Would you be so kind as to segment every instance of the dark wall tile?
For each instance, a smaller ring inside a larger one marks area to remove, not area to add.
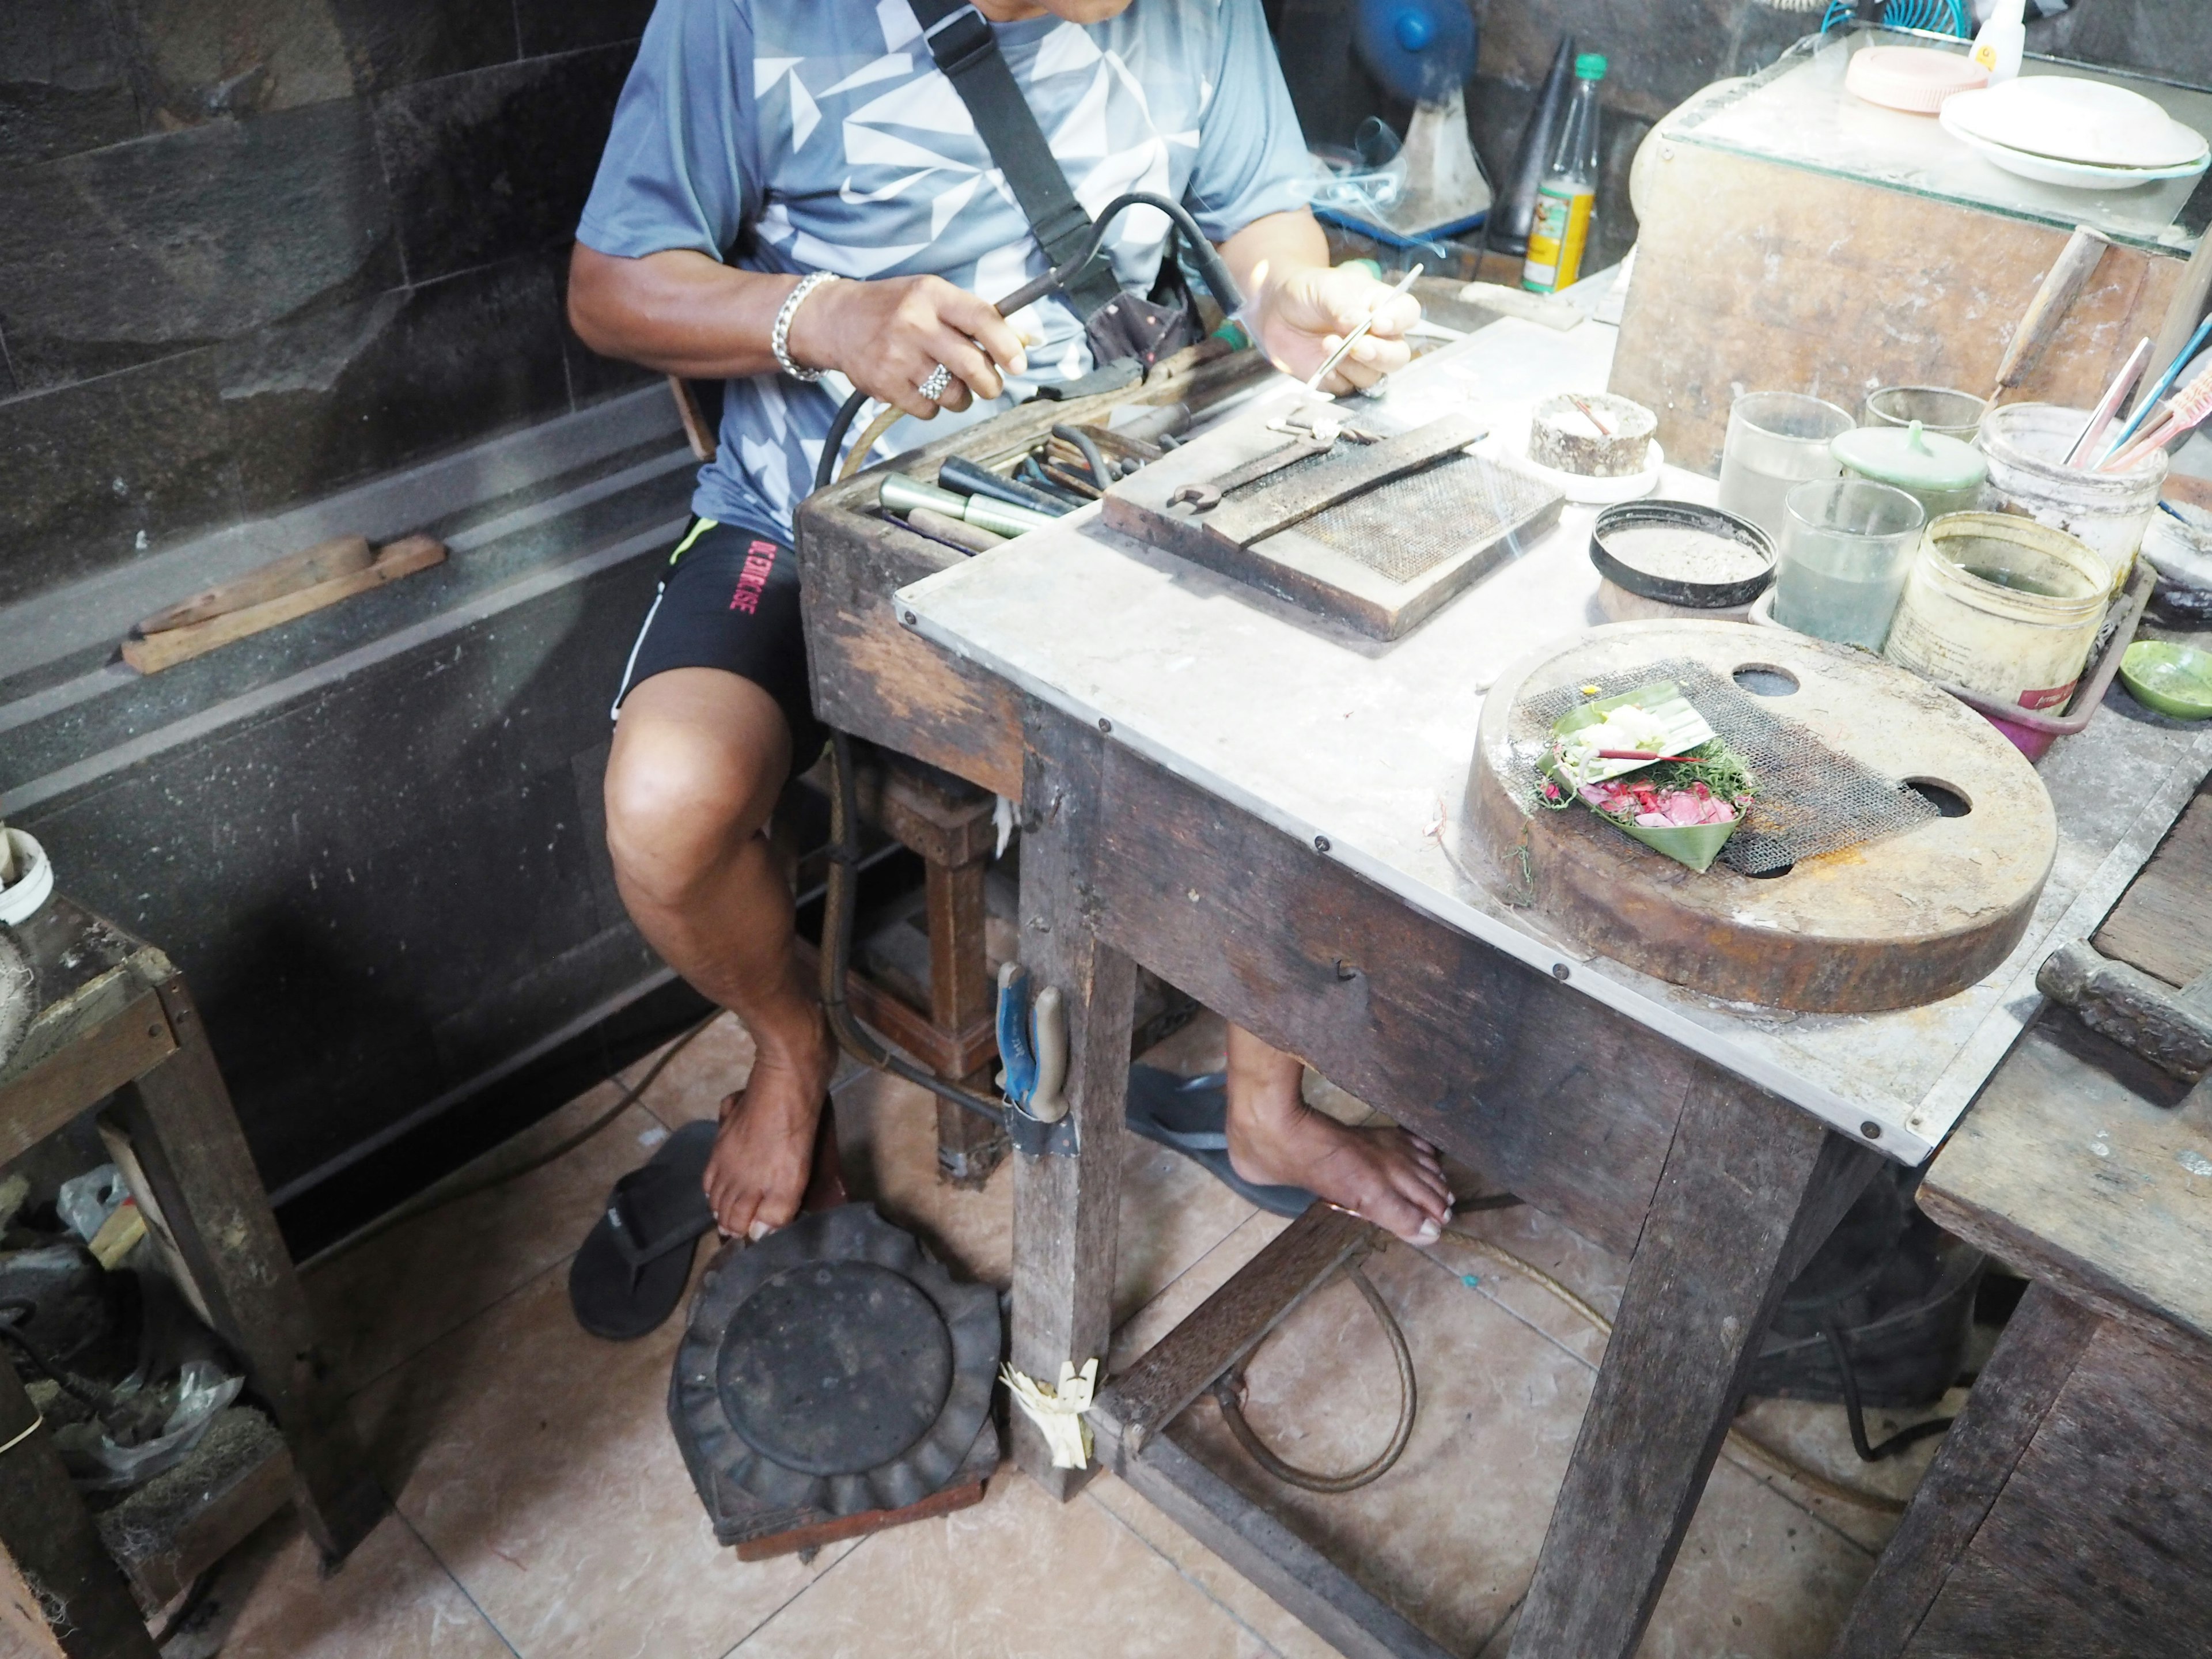
[[[0,605],[131,560],[143,534],[148,545],[237,514],[238,500],[210,351],[187,354],[87,382],[0,404]]]
[[[641,34],[653,9],[653,0],[514,0],[522,55],[527,57],[635,40]]]
[[[0,316],[18,376],[27,389],[54,386],[259,327],[316,304],[387,287],[399,279],[383,177],[366,107],[350,100],[163,134],[58,161],[0,170]]]
[[[651,551],[352,677],[252,723],[228,726],[33,812],[25,822],[71,871],[71,892],[168,951],[191,980],[264,1180],[280,1186],[652,972],[652,961],[626,926],[603,921],[594,892],[592,830],[576,805],[575,760],[605,741],[605,706],[663,557]]]
[[[418,82],[514,60],[518,55],[514,0],[333,0],[331,6],[360,87],[366,92],[381,93]]]
[[[483,436],[496,429],[560,412],[568,406],[562,322],[554,275],[544,258],[534,257],[484,268],[423,287],[403,290],[258,331],[219,349],[221,398],[239,458],[243,497],[249,512],[271,508]]]
[[[1562,33],[1572,33],[1581,52],[1604,53],[1609,60],[1606,100],[1608,108],[1653,121],[1712,80],[1763,67],[1818,24],[1818,14],[1778,12],[1753,0],[1656,0],[1626,7],[1613,0],[1490,0],[1483,10],[1480,70],[1483,76],[1527,88],[1540,85]]]
[[[143,128],[127,62],[105,9],[77,0],[11,0],[0,7],[0,158],[15,163],[66,155],[137,137]]]
[[[295,0],[111,0],[149,126],[165,130],[350,97],[356,90],[342,36],[327,4]]]
[[[634,48],[624,45],[484,70],[412,87],[378,101],[376,123],[392,183],[395,211],[410,279],[422,281],[515,253],[568,244],[586,197]]]

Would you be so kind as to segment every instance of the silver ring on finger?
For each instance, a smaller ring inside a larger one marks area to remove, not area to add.
[[[940,364],[933,368],[929,375],[919,385],[918,391],[921,397],[932,402],[940,401],[951,383],[953,377],[949,368]]]

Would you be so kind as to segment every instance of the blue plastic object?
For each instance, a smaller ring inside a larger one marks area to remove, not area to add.
[[[1361,0],[1353,17],[1353,40],[1359,58],[1388,93],[1413,101],[1437,101],[1466,82],[1475,67],[1478,43],[1475,21],[1465,0]]]
[[[1025,1107],[1034,1095],[1039,1066],[1031,1037],[1031,1004],[1029,973],[1017,964],[1002,981],[997,1011],[997,1038],[1005,1075],[1003,1091],[1007,1100]]]
[[[1918,30],[1972,39],[1973,31],[1970,9],[1965,0],[1887,0],[1881,22],[1887,28]],[[1820,27],[1824,33],[1851,21],[1859,9],[1850,0],[1831,0]]]

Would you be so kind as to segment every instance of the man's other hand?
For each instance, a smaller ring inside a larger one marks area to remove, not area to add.
[[[877,281],[843,280],[822,285],[801,302],[788,327],[787,349],[802,366],[841,371],[855,386],[917,418],[932,418],[941,407],[963,410],[975,397],[994,399],[1004,391],[1004,375],[1025,373],[1026,359],[1020,339],[990,303],[937,276],[927,275]],[[918,389],[940,364],[952,374],[948,389],[933,401]]]
[[[1303,380],[1308,378],[1372,312],[1375,324],[1322,383],[1321,390],[1340,395],[1370,386],[1410,361],[1410,349],[1402,337],[1421,317],[1420,307],[1410,294],[1398,295],[1361,267],[1306,265],[1266,276],[1255,309],[1259,343],[1280,368]]]

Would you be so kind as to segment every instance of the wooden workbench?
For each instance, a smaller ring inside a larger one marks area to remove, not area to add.
[[[2185,1088],[2053,1007],[2032,1029],[1928,1170],[1918,1201],[1941,1224],[2034,1281],[1928,1473],[1834,1650],[1835,1659],[1943,1659],[1956,1654],[2031,1659],[2179,1659],[2212,1649],[2212,1111],[2179,1106]],[[2096,937],[2100,950],[2179,985],[2212,968],[2203,909],[2212,889],[2212,797],[2201,796]]]
[[[823,718],[1020,799],[1023,960],[1071,1000],[1071,1135],[1016,1166],[1014,1365],[1040,1378],[1106,1351],[1133,967],[1153,970],[1632,1263],[1621,1310],[1519,1623],[1514,1653],[1603,1659],[1632,1652],[1662,1587],[1778,1297],[1886,1154],[1917,1163],[1942,1136],[2019,1030],[2018,983],[2077,905],[2108,908],[2203,774],[2189,736],[2106,730],[2101,783],[2086,787],[2029,940],[1988,981],[1941,1005],[1898,1016],[1777,1018],[1705,1000],[1571,948],[1467,877],[1445,805],[1461,799],[1486,678],[1541,640],[1583,625],[1596,580],[1583,554],[1590,514],[1571,509],[1554,536],[1392,647],[1335,637],[1270,599],[1078,520],[966,562],[867,512],[866,478],[811,500],[799,514],[816,706]],[[1103,1458],[1346,1654],[1434,1656],[1442,1647],[1176,1445],[1174,1414],[1362,1242],[1356,1224],[1310,1212],[1102,1400],[1095,1414]],[[1556,386],[1602,385],[1611,343],[1595,324],[1566,337],[1505,323],[1400,375],[1392,404],[1489,390],[1504,425]],[[1041,416],[1023,410],[957,446],[983,460],[1022,447]],[[1076,1486],[1018,1423],[1023,1467],[1056,1491]],[[1710,496],[1711,483],[1670,474],[1665,493]],[[2113,776],[2142,804],[2113,811]]]
[[[26,921],[0,934],[29,963],[33,1006],[16,1045],[0,1064],[0,1164],[7,1162],[112,1096],[112,1121],[103,1126],[142,1205],[155,1246],[171,1257],[186,1292],[242,1364],[254,1398],[274,1415],[284,1441],[257,1466],[229,1471],[167,1537],[148,1540],[120,1562],[111,1560],[42,1421],[4,1352],[0,1358],[0,1627],[21,1644],[7,1651],[98,1659],[154,1654],[144,1622],[290,1498],[328,1560],[343,1557],[378,1521],[386,1507],[314,1340],[307,1301],[273,1217],[185,979],[160,951],[58,894]]]

